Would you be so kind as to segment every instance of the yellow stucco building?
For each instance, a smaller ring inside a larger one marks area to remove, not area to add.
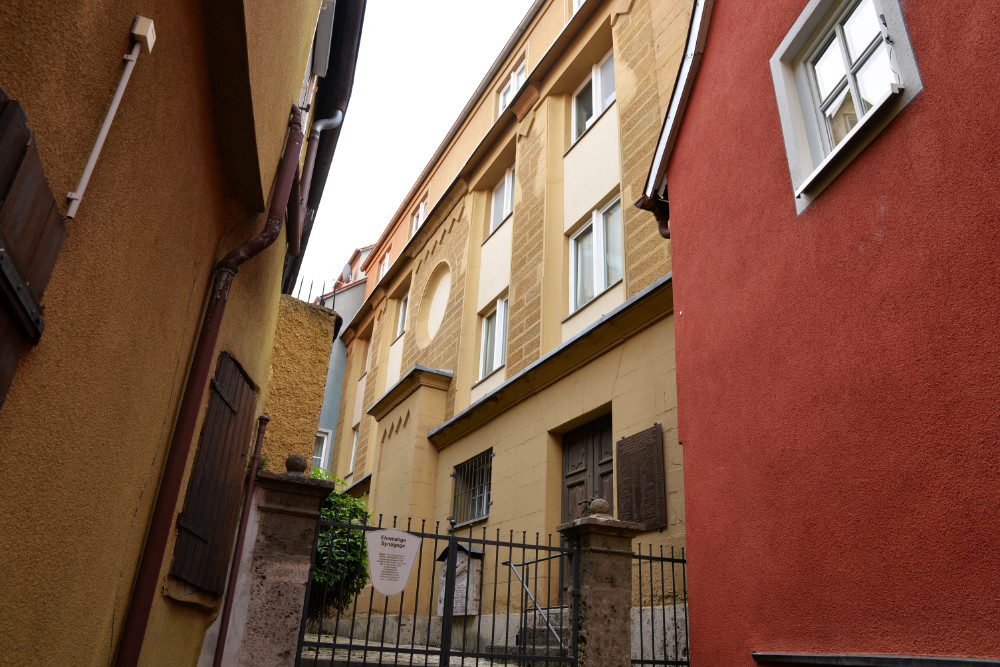
[[[331,467],[357,493],[367,492],[375,514],[454,521],[468,527],[550,533],[562,522],[580,515],[585,501],[599,495],[636,520],[637,505],[664,502],[659,515],[642,514],[649,529],[640,540],[667,545],[684,545],[683,459],[677,431],[669,244],[661,243],[649,213],[632,206],[640,196],[681,59],[690,20],[691,0],[586,1],[541,0],[533,5],[377,242],[363,267],[368,277],[364,304],[342,334],[349,351]],[[619,465],[621,439],[645,433],[660,443],[661,455],[648,459],[641,477],[652,481],[654,492],[637,495],[637,475]]]
[[[306,114],[290,125],[290,109],[312,103],[313,114],[343,112],[348,100],[324,98],[316,64],[353,70],[364,2],[339,1],[337,20],[321,0],[276,3],[256,0],[113,2],[83,3],[13,2],[0,5],[0,254],[4,270],[0,309],[0,551],[3,662],[14,664],[150,664],[195,664],[206,629],[219,612],[222,590],[213,583],[201,584],[179,555],[181,535],[209,543],[224,581],[256,417],[267,411],[271,359],[285,258],[296,244],[283,225],[289,178],[305,160],[292,136],[316,128]],[[188,484],[220,439],[231,443],[234,506],[223,512],[232,526],[192,525],[196,509],[210,506]],[[131,74],[84,195],[77,184],[125,71]],[[314,214],[337,137],[323,133],[305,217]],[[206,427],[219,405],[236,415],[229,439]],[[327,61],[331,31],[335,39],[354,39],[349,64]],[[36,215],[37,206],[14,205],[25,191],[48,206],[48,217]],[[273,243],[246,244],[266,227],[273,230]],[[47,257],[29,255],[40,237],[46,239]],[[136,38],[137,14],[152,20]],[[33,280],[40,262],[48,266],[44,279]],[[205,312],[219,318],[203,326]]]

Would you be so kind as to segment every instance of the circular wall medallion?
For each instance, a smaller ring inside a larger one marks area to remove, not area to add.
[[[434,269],[425,287],[419,309],[416,333],[416,341],[419,348],[426,348],[437,333],[443,321],[450,293],[451,281],[450,268],[446,262],[441,262]]]

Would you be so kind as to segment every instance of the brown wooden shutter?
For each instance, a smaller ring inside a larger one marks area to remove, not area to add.
[[[19,360],[24,351],[39,340],[44,326],[41,314],[41,299],[66,235],[66,227],[43,170],[33,135],[28,128],[26,115],[20,105],[11,99],[0,88],[0,406],[4,401]]]
[[[211,383],[210,397],[183,509],[178,519],[178,533],[170,575],[204,590],[222,595],[226,583],[229,561],[241,505],[244,481],[253,429],[255,398],[251,384],[239,365],[226,353],[221,353],[215,376]]]

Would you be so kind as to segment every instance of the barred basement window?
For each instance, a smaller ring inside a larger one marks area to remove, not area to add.
[[[458,526],[486,518],[489,512],[490,504],[491,472],[493,453],[490,449],[457,466],[453,475],[455,480],[452,517]]]

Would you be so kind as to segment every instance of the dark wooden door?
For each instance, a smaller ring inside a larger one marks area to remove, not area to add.
[[[234,359],[226,353],[221,353],[212,382],[208,406],[182,512],[178,518],[178,530],[171,575],[204,590],[218,594],[224,591],[235,532],[240,511],[250,443],[253,434],[255,407],[255,396],[250,381]]]
[[[562,520],[566,522],[582,517],[590,500],[599,497],[608,501],[614,512],[613,453],[612,428],[611,415],[606,415],[563,435],[563,475]]]

